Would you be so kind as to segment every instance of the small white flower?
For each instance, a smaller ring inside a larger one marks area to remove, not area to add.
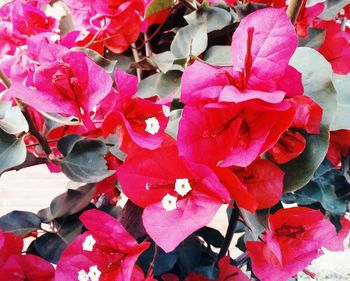
[[[170,115],[170,107],[166,105],[162,105],[163,115],[164,113],[165,117],[169,117]]]
[[[159,122],[155,117],[151,117],[146,120],[145,119],[146,125],[145,131],[153,135],[159,132],[160,126]]]
[[[145,184],[145,189],[148,190],[150,190],[151,185],[148,183]]]
[[[183,196],[185,195],[192,190],[191,185],[190,187],[189,180],[186,178],[182,179],[176,179],[175,186],[175,190],[179,195]]]
[[[235,71],[238,72],[243,72],[243,68],[239,66],[235,66]]]
[[[169,194],[167,194],[163,197],[162,202],[162,204],[165,210],[167,211],[171,211],[176,209],[176,205],[177,199],[176,197]]]
[[[78,280],[81,281],[89,281],[89,277],[87,273],[86,274],[85,270],[80,270],[78,273]]]
[[[92,281],[98,281],[101,274],[101,273],[98,269],[96,265],[95,266],[91,266],[89,269],[88,277],[89,276],[91,280]]]
[[[92,235],[88,235],[85,239],[82,245],[83,249],[83,250],[92,252],[94,246],[96,242],[96,241],[93,237]]]

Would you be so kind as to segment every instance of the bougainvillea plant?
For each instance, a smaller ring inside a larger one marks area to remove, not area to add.
[[[307,267],[326,250],[342,251],[349,232],[350,166],[350,1],[302,0],[197,1],[193,0],[13,0],[0,3],[0,174],[44,164],[51,173],[63,173],[74,183],[72,188],[53,199],[49,207],[36,213],[15,211],[0,217],[0,279],[7,281],[209,281],[241,281],[250,280],[273,281],[296,280],[301,270],[314,277]],[[226,234],[208,226],[220,208],[227,208],[228,221]],[[239,239],[232,243],[234,234]]]

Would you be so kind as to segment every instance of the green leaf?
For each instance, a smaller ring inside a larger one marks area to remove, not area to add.
[[[305,95],[313,98],[323,109],[323,113],[320,131],[319,135],[308,135],[306,138],[306,147],[304,151],[300,156],[284,165],[281,166],[285,173],[284,182],[284,192],[290,192],[295,191],[301,188],[311,180],[315,172],[322,162],[326,155],[329,143],[329,128],[332,121],[334,112],[336,107],[336,95],[334,87],[332,83],[332,70],[331,66],[322,55],[312,48],[302,47],[297,49],[291,60],[290,64],[302,73]]]
[[[165,253],[161,248],[157,246],[158,247],[157,251],[158,251],[156,258],[153,272],[155,276],[159,276],[163,274],[172,270],[178,259],[178,255],[176,251],[171,252],[169,253]],[[145,271],[143,272],[147,272],[149,266],[153,259],[154,255],[155,245],[153,241],[151,245],[146,251],[145,250],[142,254],[138,259],[138,265]]]
[[[26,147],[24,142],[23,137],[17,139],[16,136],[8,134],[0,128],[0,174],[10,168],[17,166],[21,164],[25,161],[26,157]]]
[[[316,49],[318,49],[324,41],[326,32],[325,31],[324,29],[310,28],[308,28],[308,34],[309,34],[307,38],[299,38],[299,46],[302,47],[308,47]]]
[[[174,62],[176,59],[174,55],[169,51],[168,51],[161,53],[152,55],[151,59],[152,59],[154,63],[156,63],[159,69],[162,73],[166,73],[167,72],[173,68]],[[179,65],[176,65],[181,68],[183,68]]]
[[[199,24],[203,23],[206,24],[207,28],[207,34],[216,30],[220,30],[234,22],[233,16],[227,10],[217,7],[210,7],[208,8],[201,8],[196,11],[195,11],[190,14],[185,16],[186,21],[191,25]]]
[[[333,83],[337,93],[337,108],[335,114],[334,120],[331,124],[331,131],[343,129],[350,130],[350,78],[350,74],[346,75],[333,75]]]
[[[82,229],[82,223],[76,218],[73,219],[67,219],[59,224],[56,223],[56,229],[59,229],[58,233],[46,233],[33,241],[28,247],[27,254],[33,254],[41,257],[53,264],[57,264],[58,261],[62,253],[69,244],[81,233]]]
[[[150,17],[150,16],[166,9],[171,8],[174,4],[175,1],[173,0],[152,0],[148,5],[146,8],[145,15],[146,18]]]
[[[224,241],[224,236],[217,230],[213,228],[209,227],[206,226],[196,231],[195,234],[203,238],[206,243],[213,246],[217,248],[220,248]]]
[[[346,209],[346,204],[342,201],[338,199],[334,191],[334,188],[330,185],[321,185],[315,182],[311,181],[303,188],[293,193],[283,195],[282,200],[287,203],[296,203],[299,205],[310,205],[319,202],[325,210],[329,211],[332,215],[341,215],[345,213]]]
[[[137,94],[138,97],[146,98],[156,96],[163,98],[167,96],[176,94],[180,88],[182,72],[180,71],[171,70],[166,73],[162,74],[163,73],[157,73],[148,77],[140,82]]]
[[[4,130],[6,133],[11,134],[19,134],[22,132],[26,132],[30,129],[27,122],[19,107],[17,106],[12,106],[11,102],[2,101],[0,104],[0,129]]]
[[[217,46],[213,46],[206,51],[203,59],[208,63],[215,66],[232,66],[231,50],[231,46],[225,46],[215,45]]]
[[[175,57],[180,59],[189,57],[190,55],[197,56],[204,52],[206,50],[208,42],[207,29],[206,23],[197,23],[195,24],[191,24],[186,26],[179,29],[174,38],[171,44],[170,49]]]
[[[93,183],[98,182],[112,175],[116,171],[109,171],[106,164],[104,157],[107,154],[108,150],[106,146],[103,142],[98,140],[83,139],[75,142],[70,150],[60,163],[61,168],[63,173],[70,179],[77,182],[89,183]]]
[[[244,209],[240,209],[240,211],[245,223],[247,227],[246,233],[245,235],[245,239],[250,240],[257,241],[259,240],[259,236],[263,233],[265,229],[263,225],[259,222],[263,219],[259,218],[257,214],[254,214]]]
[[[350,0],[327,0],[327,7],[318,17],[323,20],[333,20],[341,9],[347,5],[350,4]]]
[[[13,211],[1,217],[0,218],[0,229],[1,229],[5,232],[11,232],[15,234],[16,236],[23,237],[32,232],[40,228],[41,224],[41,219],[35,214],[30,212],[20,211]]]
[[[183,109],[178,109],[176,110],[171,111],[169,121],[166,128],[165,132],[174,138],[177,139],[178,129]]]
[[[91,201],[94,195],[95,191],[95,184],[88,184],[78,188],[77,190],[69,189],[65,192],[54,198],[50,204],[49,216],[45,219],[48,221],[52,221],[54,219],[62,217],[71,215],[79,212],[87,207]]]
[[[70,50],[74,51],[78,51],[83,52],[92,60],[97,64],[103,68],[104,68],[106,72],[110,73],[110,74],[114,72],[115,64],[116,66],[117,61],[112,61],[107,59],[102,56],[97,52],[91,49],[82,47],[74,47]]]

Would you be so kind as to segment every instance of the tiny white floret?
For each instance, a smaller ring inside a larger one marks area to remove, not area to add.
[[[87,273],[86,274],[85,270],[80,270],[78,273],[78,280],[81,281],[89,281],[89,277]]]
[[[165,117],[169,117],[170,115],[170,107],[166,105],[162,105],[163,115],[164,113]]]
[[[93,237],[92,235],[88,235],[85,239],[82,245],[83,246],[83,250],[92,252],[94,246],[96,242],[96,241]]]
[[[159,132],[160,126],[159,122],[155,117],[151,117],[146,120],[145,119],[146,125],[145,131],[153,135]]]
[[[151,185],[148,183],[145,184],[145,189],[148,190],[150,190]]]
[[[176,197],[169,194],[167,194],[163,197],[162,202],[162,204],[165,210],[167,211],[171,211],[176,209],[176,205],[177,199]]]
[[[193,189],[191,187],[189,181],[187,178],[183,178],[185,179],[176,179],[175,186],[175,190],[179,195],[184,196]]]
[[[101,274],[101,270],[100,272],[96,265],[95,266],[91,266],[89,269],[88,277],[89,276],[91,280],[92,281],[98,281]]]

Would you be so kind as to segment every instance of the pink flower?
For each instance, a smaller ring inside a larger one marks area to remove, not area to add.
[[[253,270],[254,274],[262,281],[283,281],[293,276],[310,264],[312,260],[322,255],[321,247],[331,248],[336,235],[335,228],[323,215],[319,210],[315,210],[303,207],[292,207],[294,208],[282,209],[269,217],[269,228],[263,237],[263,241],[250,241],[246,242],[248,253],[252,260]]]
[[[231,102],[238,103],[253,99],[259,99],[269,103],[278,103],[282,101],[286,94],[283,90],[286,88],[281,83],[287,84],[286,78],[293,79],[293,87],[288,91],[293,91],[294,95],[301,94],[302,87],[300,78],[295,80],[295,69],[288,65],[289,61],[297,46],[297,37],[290,21],[283,9],[274,9],[268,8],[254,12],[243,19],[232,37],[232,61],[233,67],[214,67],[197,61],[185,70],[182,80],[182,86],[181,101],[188,105],[196,105],[211,102]]]
[[[51,55],[48,57],[42,57],[41,64],[35,71],[33,78],[33,83],[30,88],[16,82],[12,84],[6,96],[21,98],[27,104],[38,110],[51,113],[57,113],[69,116],[74,116],[83,119],[84,123],[87,127],[94,127],[91,121],[90,114],[94,108],[111,90],[112,81],[109,75],[99,66],[95,63],[82,52],[76,52],[70,51],[64,47],[53,44],[46,44],[42,46],[45,50],[41,56],[45,53]]]
[[[104,212],[97,210],[90,210],[83,213],[80,217],[81,220],[88,231],[78,236],[63,252],[57,265],[55,280],[77,281],[75,280],[89,280],[88,277],[92,280],[110,280],[119,281],[130,280],[134,265],[139,255],[149,247],[149,243],[145,242],[138,244],[136,240],[129,234],[117,220]]]
[[[169,252],[175,249],[179,243],[195,231],[209,223],[222,203],[229,203],[229,195],[227,191],[212,171],[207,166],[191,163],[178,156],[177,146],[170,140],[161,147],[152,151],[139,149],[133,155],[128,157],[118,170],[118,177],[123,191],[130,200],[139,206],[145,208],[142,216],[144,225],[147,232],[150,236],[164,251]]]
[[[127,153],[131,153],[135,145],[150,149],[155,149],[162,143],[164,136],[164,131],[168,123],[169,113],[164,109],[169,109],[168,104],[171,102],[167,100],[165,104],[152,102],[152,101],[140,98],[136,96],[137,88],[137,78],[117,69],[115,76],[117,91],[112,91],[100,104],[97,110],[97,113],[103,121],[102,130],[104,135],[107,136],[111,133],[116,131],[121,145],[120,149]]]
[[[75,24],[78,29],[82,29],[88,31],[88,33],[97,34],[96,41],[103,41],[103,44],[114,53],[120,53],[126,50],[130,44],[135,42],[138,37],[140,32],[141,18],[144,12],[144,4],[142,0],[136,0],[132,1],[128,0],[121,0],[117,1],[109,0],[105,1],[89,0],[80,0],[78,1],[72,0],[65,1],[72,11],[74,16]]]

